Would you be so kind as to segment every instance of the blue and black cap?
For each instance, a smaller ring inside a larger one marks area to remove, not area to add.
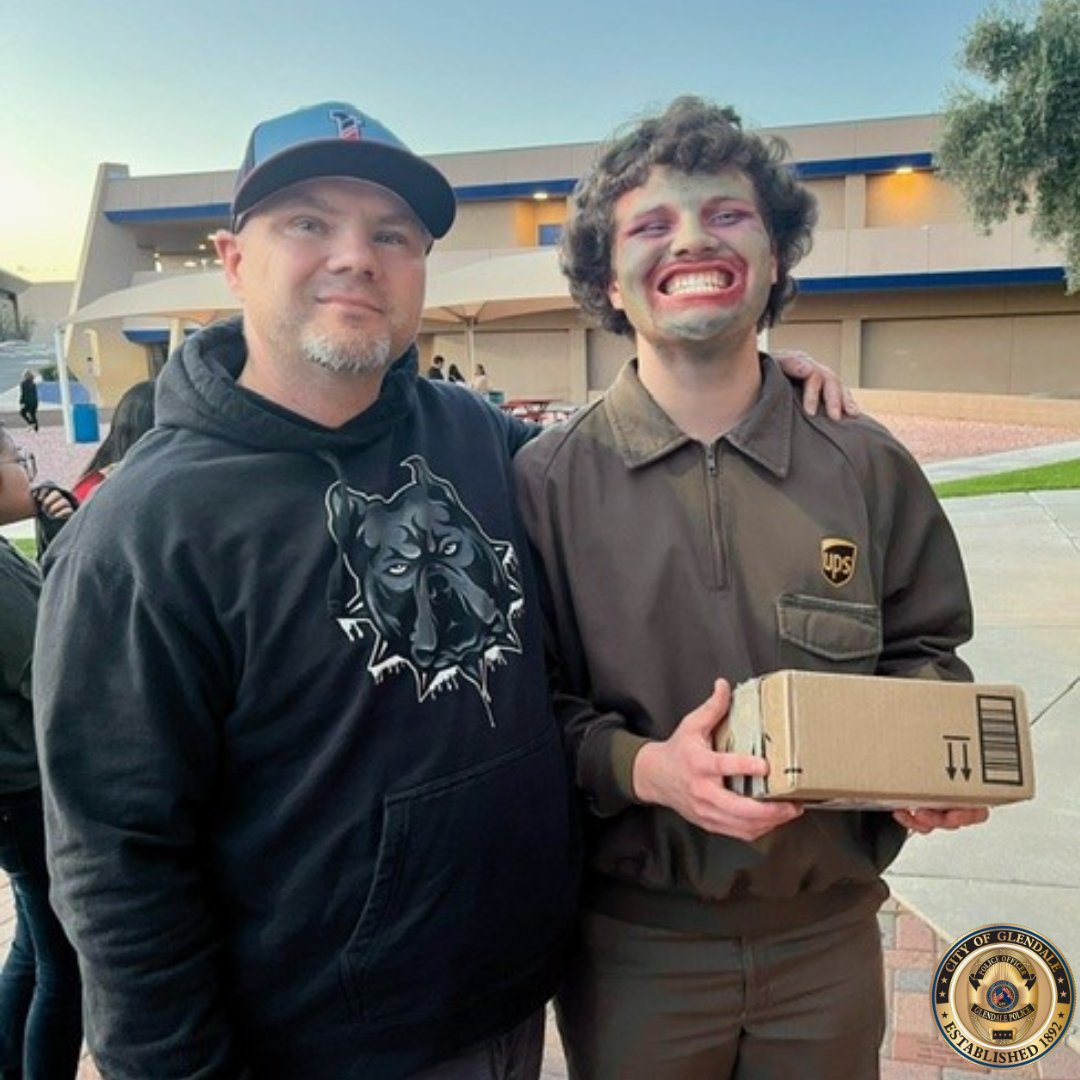
[[[242,225],[244,215],[263,200],[290,185],[310,179],[336,177],[360,179],[386,187],[405,201],[435,239],[447,234],[455,218],[456,202],[452,187],[440,171],[413,152],[386,127],[351,104],[328,101],[261,122],[253,129],[238,176],[231,209],[234,232]]]

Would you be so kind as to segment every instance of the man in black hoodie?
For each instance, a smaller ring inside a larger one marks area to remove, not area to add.
[[[576,858],[568,780],[547,693],[535,583],[516,502],[511,456],[533,432],[457,386],[418,378],[416,343],[429,249],[451,227],[456,205],[448,181],[375,120],[344,103],[325,103],[261,123],[253,132],[234,193],[232,229],[217,234],[217,249],[244,316],[193,335],[159,376],[156,428],[138,444],[120,471],[63,533],[48,563],[37,670],[40,744],[57,909],[82,958],[89,1045],[109,1080],[171,1077],[342,1080],[407,1077],[525,1078],[539,1074],[543,1004],[552,992],[576,898]]]
[[[417,378],[416,334],[423,300],[427,251],[451,227],[456,203],[448,181],[375,120],[344,103],[327,103],[270,120],[254,129],[235,192],[232,229],[218,234],[217,248],[244,315],[193,336],[160,376],[156,427],[70,527],[48,564],[39,665],[40,741],[57,908],[85,966],[87,1039],[104,1075],[119,1080],[173,1077],[335,1080],[406,1077],[438,1065],[437,1076],[487,1075],[487,1059],[538,1072],[544,1003],[550,995],[575,901],[575,858],[567,780],[546,689],[533,581],[515,501],[510,458],[529,432],[472,394]]]

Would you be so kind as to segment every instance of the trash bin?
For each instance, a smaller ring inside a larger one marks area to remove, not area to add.
[[[72,420],[74,440],[77,443],[87,443],[100,441],[97,405],[82,403],[75,403],[72,407]]]

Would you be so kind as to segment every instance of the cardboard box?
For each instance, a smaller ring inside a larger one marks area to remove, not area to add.
[[[765,756],[771,768],[767,777],[734,777],[733,789],[758,798],[815,802],[827,808],[877,808],[995,805],[1030,799],[1034,794],[1033,762],[1026,702],[1020,687],[782,670],[737,686],[729,718],[716,734],[719,749]]]

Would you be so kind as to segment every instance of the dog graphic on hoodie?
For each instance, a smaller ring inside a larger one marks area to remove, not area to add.
[[[420,702],[441,689],[455,687],[459,677],[475,687],[487,708],[491,702],[487,686],[490,668],[522,648],[515,623],[522,616],[523,596],[517,557],[511,543],[491,539],[462,503],[452,483],[434,474],[422,457],[413,455],[401,462],[411,478],[389,497],[363,494],[335,481],[325,499],[329,531],[351,582],[339,624],[352,641],[363,641],[369,629],[373,638],[367,666],[376,681],[403,668],[412,672]]]

